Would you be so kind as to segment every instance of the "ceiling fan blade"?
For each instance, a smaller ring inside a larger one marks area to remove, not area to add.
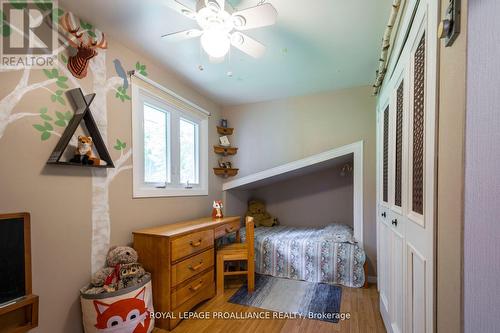
[[[261,57],[264,53],[266,49],[264,45],[248,36],[242,33],[238,32],[234,32],[231,36],[231,44],[238,49],[243,52],[255,58]]]
[[[269,3],[264,4],[260,5],[239,11],[232,14],[235,24],[235,28],[238,30],[245,30],[267,26],[272,25],[276,22],[278,13],[274,6]]]
[[[195,20],[197,15],[197,13],[193,10],[176,0],[168,0],[165,2],[168,7],[189,18]]]
[[[178,32],[167,34],[160,36],[166,40],[171,41],[179,41],[197,37],[201,36],[203,32],[201,30],[197,29],[188,29],[190,30],[186,30]]]
[[[218,9],[223,11],[225,6],[225,0],[204,0],[204,5],[205,7],[212,6],[213,4],[217,5],[214,7],[210,7],[216,9],[217,6],[218,8]],[[211,2],[212,4],[212,5],[210,4]]]

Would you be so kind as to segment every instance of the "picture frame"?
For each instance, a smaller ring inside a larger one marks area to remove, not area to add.
[[[220,145],[224,147],[228,147],[230,146],[230,142],[228,136],[221,136],[219,139]]]

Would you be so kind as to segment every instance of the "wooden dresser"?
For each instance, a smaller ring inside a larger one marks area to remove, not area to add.
[[[155,326],[164,329],[172,330],[181,320],[179,313],[188,311],[202,301],[213,297],[216,293],[215,287],[214,240],[236,231],[238,240],[241,217],[235,216],[214,220],[210,218],[204,218],[140,230],[133,232],[133,246],[139,254],[139,260],[146,270],[152,274],[154,308],[156,312],[168,313],[173,314],[174,318],[155,319]]]

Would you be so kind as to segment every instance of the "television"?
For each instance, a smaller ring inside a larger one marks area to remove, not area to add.
[[[20,299],[27,295],[31,294],[31,271],[30,248],[30,217],[29,213],[17,213],[15,214],[4,214],[0,215],[0,307]]]

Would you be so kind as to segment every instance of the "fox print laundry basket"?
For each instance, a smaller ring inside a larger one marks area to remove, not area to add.
[[[154,311],[153,306],[151,277],[147,276],[141,284],[108,293],[94,294],[84,294],[85,287],[81,291],[81,303],[83,319],[84,333],[151,333],[154,327],[154,320],[151,315]]]

